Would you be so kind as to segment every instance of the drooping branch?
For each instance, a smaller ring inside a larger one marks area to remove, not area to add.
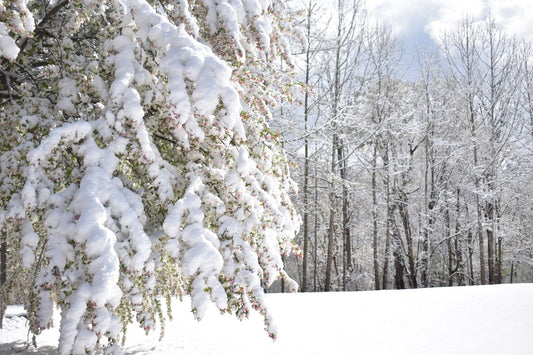
[[[45,15],[36,27],[34,31],[35,35],[34,34],[33,38],[41,37],[44,34],[48,34],[50,33],[44,30],[44,26],[62,9],[69,3],[69,0],[63,0],[50,9]],[[22,41],[19,47],[20,50],[19,55],[23,52],[28,44],[31,37],[26,36]]]

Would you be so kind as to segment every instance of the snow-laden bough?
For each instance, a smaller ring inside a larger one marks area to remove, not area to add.
[[[291,100],[291,75],[274,67],[274,59],[280,56],[288,61],[282,1],[256,0],[228,1],[171,1],[119,0],[104,2],[90,0],[58,1],[49,7],[34,7],[39,1],[0,1],[1,14],[9,14],[10,22],[0,17],[0,55],[4,66],[11,66],[10,99],[2,104],[0,115],[4,130],[0,163],[0,226],[14,250],[9,256],[31,276],[31,287],[27,295],[31,330],[36,334],[51,325],[54,304],[61,307],[59,350],[61,354],[94,352],[99,349],[118,354],[127,325],[136,319],[147,332],[164,319],[164,299],[189,293],[195,318],[202,319],[208,301],[214,302],[220,310],[245,318],[253,308],[264,314],[266,330],[274,338],[275,328],[265,303],[263,288],[282,276],[294,290],[296,286],[283,269],[282,254],[299,253],[293,240],[301,223],[289,196],[297,191],[279,140],[267,124],[272,103]],[[36,67],[17,72],[27,62]],[[18,80],[29,74],[32,80]]]

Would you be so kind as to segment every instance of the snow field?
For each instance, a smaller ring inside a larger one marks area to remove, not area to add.
[[[504,285],[424,289],[417,290],[328,293],[267,294],[266,299],[278,328],[278,340],[273,342],[263,329],[263,320],[256,312],[247,320],[241,321],[229,315],[219,315],[215,305],[210,304],[202,321],[197,323],[190,311],[190,300],[174,303],[174,321],[167,322],[163,341],[159,341],[159,329],[144,337],[144,331],[133,325],[129,327],[125,349],[125,354],[172,354],[193,355],[206,354],[231,355],[258,354],[271,355],[292,354],[389,354],[399,355],[403,354],[526,355],[533,354],[533,284]],[[16,352],[22,354],[56,354],[53,349],[56,345],[59,334],[57,328],[45,331],[37,338],[38,350],[23,350],[27,334],[25,318],[19,317],[4,318],[4,329],[0,329],[0,354],[10,354]],[[9,308],[9,313],[16,314],[20,308]]]

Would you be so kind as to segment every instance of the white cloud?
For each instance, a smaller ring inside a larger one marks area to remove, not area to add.
[[[508,0],[504,1],[500,0],[490,0],[490,6],[495,20],[507,33],[533,41],[533,1],[529,0]]]
[[[480,21],[487,14],[487,6],[486,1],[482,0],[440,0],[439,8],[433,20],[427,23],[425,29],[432,37],[434,40],[438,40],[446,30],[453,28],[460,20],[466,16],[470,17],[475,21]]]
[[[491,12],[496,21],[507,33],[531,40],[533,40],[533,0],[528,0],[367,0],[367,4],[370,14],[382,21],[391,25],[393,31],[409,40],[408,38],[425,31],[437,42],[443,32],[452,28],[463,18],[468,15],[475,21],[481,21]]]
[[[440,0],[367,0],[367,6],[370,13],[376,18],[390,25],[393,31],[399,35],[408,35],[423,30],[427,21],[433,17],[439,7]]]

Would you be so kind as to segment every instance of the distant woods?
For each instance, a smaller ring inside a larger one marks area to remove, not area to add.
[[[401,40],[385,26],[369,19],[359,1],[339,0],[333,17],[327,21],[320,1],[310,0],[305,3],[307,16],[302,23],[307,36],[308,50],[297,59],[308,89],[300,109],[279,111],[277,123],[285,133],[286,147],[298,166],[293,175],[301,187],[297,201],[304,221],[297,241],[303,247],[303,260],[287,260],[292,275],[299,279],[301,291],[357,290],[533,282],[533,52],[530,43],[506,35],[490,16],[481,23],[465,18],[440,38],[439,50],[419,54],[414,62],[419,74],[415,79],[405,77],[405,68],[400,65],[403,53]]]

